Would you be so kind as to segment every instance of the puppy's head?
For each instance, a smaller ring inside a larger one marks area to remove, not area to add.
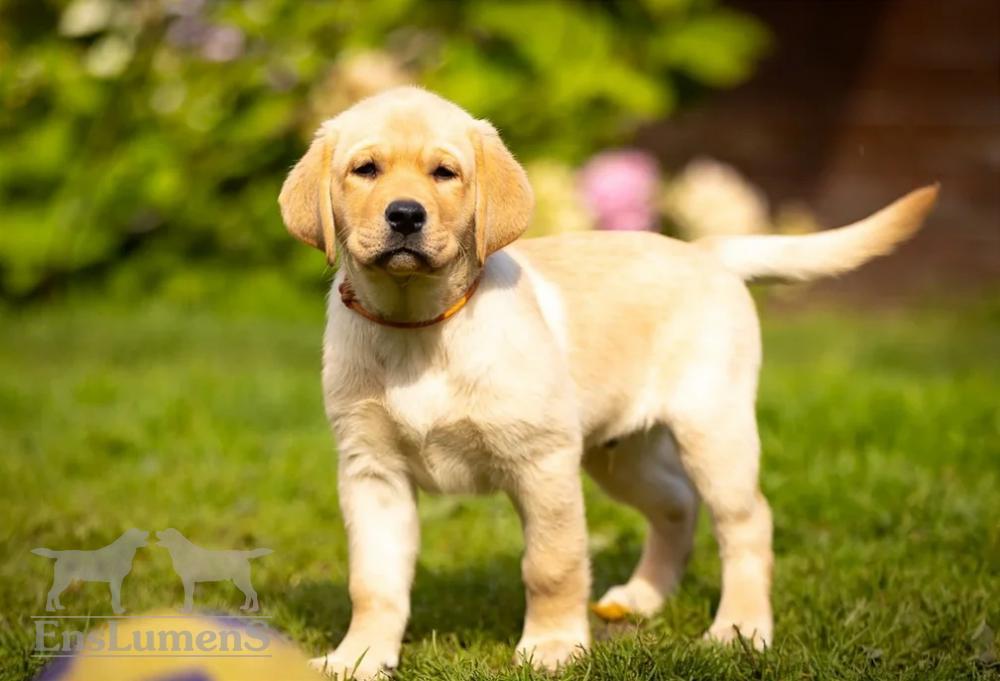
[[[525,174],[490,124],[473,118],[458,106],[417,87],[396,88],[363,101],[322,125],[308,151],[293,169],[284,183],[279,199],[283,219],[291,235],[325,252],[332,264],[338,249],[361,268],[377,268],[395,276],[434,274],[462,257],[475,258],[481,266],[487,256],[514,240],[528,227],[534,200]]]
[[[147,541],[149,533],[150,532],[133,528],[126,531],[123,536],[130,546],[141,547],[147,546]]]
[[[157,545],[167,547],[177,546],[182,542],[183,537],[177,529],[170,528],[157,531],[156,536],[159,541]]]

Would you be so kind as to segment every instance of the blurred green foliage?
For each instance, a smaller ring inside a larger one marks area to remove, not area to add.
[[[340,0],[336,2],[164,0],[0,0],[0,298],[26,298],[70,277],[130,265],[136,286],[149,286],[187,262],[243,267],[282,263],[293,276],[316,278],[320,261],[284,236],[275,204],[280,183],[318,121],[334,113],[385,73],[384,64],[493,121],[522,158],[551,157],[575,163],[605,145],[623,143],[638,123],[664,116],[704,88],[730,86],[747,77],[769,38],[758,21],[707,0],[647,0],[597,3],[581,0],[430,2],[411,0]],[[350,73],[350,58],[373,51],[384,60]]]

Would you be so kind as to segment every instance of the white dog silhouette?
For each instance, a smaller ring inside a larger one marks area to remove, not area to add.
[[[230,580],[243,592],[245,599],[242,610],[254,612],[259,609],[258,596],[251,583],[249,559],[273,553],[271,549],[263,548],[248,550],[208,550],[194,544],[175,529],[169,528],[156,532],[159,545],[167,549],[171,556],[175,571],[182,580],[185,594],[184,608],[187,612],[193,609],[193,599],[195,587],[198,582],[221,581]]]
[[[33,549],[32,554],[55,559],[53,582],[46,599],[46,611],[64,610],[59,598],[62,592],[75,580],[109,583],[113,611],[116,615],[123,613],[124,609],[121,605],[121,587],[124,577],[130,573],[136,549],[147,545],[148,532],[132,528],[126,531],[112,543],[102,548],[90,551],[82,550],[67,550],[59,551],[42,548]]]

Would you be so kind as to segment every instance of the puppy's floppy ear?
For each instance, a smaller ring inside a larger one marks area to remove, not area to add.
[[[501,140],[497,131],[491,124],[484,120],[477,122],[472,132],[476,161],[476,188],[475,233],[477,257],[481,266],[487,257],[515,240],[528,228],[534,205],[534,197],[526,173]]]
[[[284,182],[279,197],[279,203],[283,220],[289,232],[299,240],[324,252],[330,265],[334,265],[336,254],[335,226],[331,195],[332,167],[332,157],[338,134],[325,123],[319,130],[307,152],[294,167]]]

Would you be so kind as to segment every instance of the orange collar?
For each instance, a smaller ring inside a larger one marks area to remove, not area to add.
[[[477,289],[480,281],[481,274],[472,283],[463,295],[443,312],[432,319],[410,322],[390,320],[370,311],[363,306],[357,298],[352,286],[346,277],[339,287],[340,299],[346,307],[363,317],[377,324],[389,327],[404,329],[424,328],[445,321],[459,312],[471,298]]]

